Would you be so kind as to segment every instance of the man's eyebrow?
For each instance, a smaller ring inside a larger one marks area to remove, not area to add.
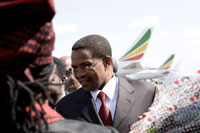
[[[79,64],[86,63],[91,63],[93,61],[91,60],[85,60]]]
[[[91,60],[86,60],[82,61],[79,65],[81,65],[87,63],[91,63],[92,65],[92,60],[90,59]],[[78,66],[76,65],[71,65],[71,68],[76,67]]]

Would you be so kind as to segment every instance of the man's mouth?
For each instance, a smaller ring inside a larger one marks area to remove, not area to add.
[[[89,81],[88,79],[82,79],[80,80],[79,81],[82,86],[83,86],[87,85]]]

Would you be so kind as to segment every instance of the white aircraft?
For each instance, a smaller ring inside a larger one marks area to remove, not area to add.
[[[117,63],[118,63],[118,68],[117,75],[125,76],[131,74],[138,72],[144,69],[141,65],[140,63],[143,57],[149,43],[150,38],[152,33],[153,28],[148,28],[143,31],[143,32],[131,46],[119,60]]]
[[[158,78],[160,79],[168,75],[170,72],[169,68],[170,68],[173,62],[174,56],[175,56],[173,53],[172,56],[171,54],[169,58],[167,58],[167,60],[158,68],[148,68],[144,70],[140,71],[139,72],[127,75],[125,76],[130,78],[133,79],[138,79],[142,80],[151,79],[158,79]]]
[[[118,68],[117,75],[129,77],[133,79],[149,79],[160,78],[166,76],[170,71],[169,69],[173,62],[174,56],[176,55],[172,54],[159,68],[151,68],[143,67],[140,63],[144,56],[144,54],[146,50],[149,43],[150,37],[151,37],[153,28],[148,28],[143,31],[143,32],[138,38],[132,45],[119,60],[117,63],[118,64]]]

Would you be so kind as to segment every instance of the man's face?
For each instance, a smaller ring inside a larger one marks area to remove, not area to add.
[[[70,91],[68,92],[72,92],[80,88],[81,86],[79,82],[75,77],[73,73],[73,69],[71,68],[67,70],[66,71],[66,75],[65,86],[65,90]]]
[[[72,92],[80,88],[81,86],[77,79],[75,77],[73,73],[73,70],[71,66],[71,57],[69,56],[65,56],[67,57],[61,57],[60,60],[64,63],[66,71],[66,78],[64,79],[65,83],[65,90],[70,91],[68,92]]]
[[[106,71],[103,63],[103,59],[99,59],[93,58],[89,50],[83,49],[79,49],[81,50],[72,51],[72,55],[71,57],[72,61],[72,65],[74,73],[75,76],[86,91],[93,91],[97,89],[102,89],[102,86],[104,86],[106,81],[105,82],[106,76]],[[93,65],[94,63],[96,65]],[[92,67],[89,66],[91,66],[92,64]]]

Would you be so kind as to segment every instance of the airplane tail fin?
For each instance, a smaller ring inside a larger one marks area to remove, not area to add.
[[[169,69],[171,66],[173,62],[174,57],[175,55],[173,53],[172,56],[171,54],[169,58],[167,58],[167,60],[158,68],[163,69]]]
[[[130,61],[139,62],[142,58],[143,57],[147,47],[149,43],[150,38],[152,33],[153,28],[148,28],[144,30],[144,31],[139,37],[126,52],[119,60],[122,61]]]

